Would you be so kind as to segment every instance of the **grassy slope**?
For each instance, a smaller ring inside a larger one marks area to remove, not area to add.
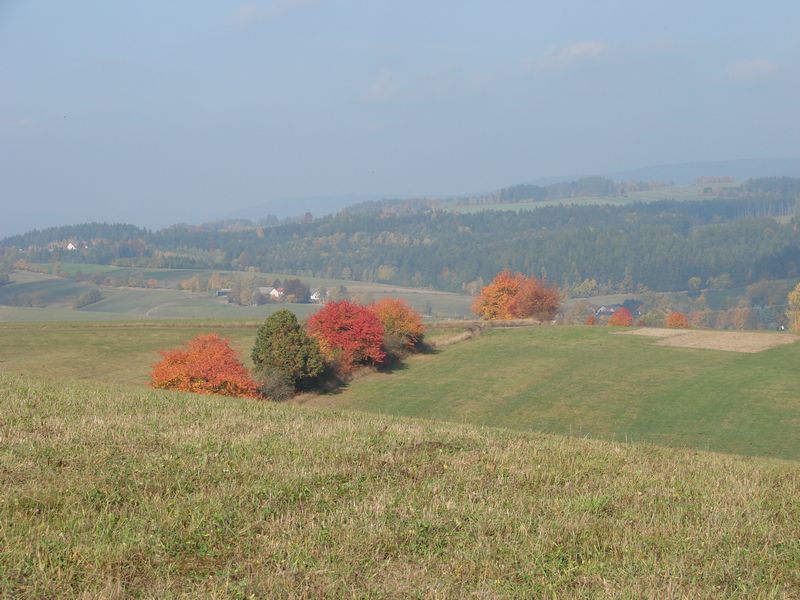
[[[649,338],[613,335],[609,329],[580,327],[550,327],[493,331],[477,339],[446,347],[437,354],[414,357],[391,374],[374,374],[358,379],[340,394],[310,399],[312,404],[478,424],[619,440],[643,440],[667,445],[800,460],[800,401],[795,390],[800,389],[800,343],[754,354],[662,347]],[[12,325],[0,325],[0,372],[41,375],[60,380],[85,380],[142,385],[147,383],[150,366],[158,360],[158,350],[182,345],[198,333],[212,330],[229,339],[247,363],[260,319],[247,322],[210,321]],[[442,328],[433,336],[443,340],[463,332],[457,328]]]
[[[360,379],[336,397],[322,397],[312,402],[377,412],[603,438],[643,440],[662,444],[744,454],[771,456],[800,460],[800,398],[796,392],[800,387],[800,343],[754,354],[661,347],[651,338],[612,335],[613,328],[554,327],[492,331],[478,339],[450,347],[438,354],[411,358],[405,368],[390,374],[376,374]]]
[[[231,340],[232,345],[247,363],[255,339],[256,329],[260,321],[255,320],[249,323],[233,323],[222,321],[194,322],[120,323],[44,324],[0,325],[0,372],[40,375],[59,380],[85,380],[142,385],[147,385],[151,365],[159,360],[158,351],[183,345],[199,333],[211,331]]]
[[[66,385],[0,375],[0,597],[128,596],[167,597],[610,597],[796,597],[800,591],[800,470],[797,464],[458,426],[219,398],[134,390],[98,384]]]

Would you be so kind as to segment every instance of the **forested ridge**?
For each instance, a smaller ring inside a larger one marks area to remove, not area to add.
[[[36,231],[3,240],[4,253],[35,262],[65,261],[150,267],[235,269],[360,280],[456,290],[486,282],[503,267],[545,278],[568,288],[591,278],[610,289],[630,291],[643,286],[658,291],[686,289],[689,278],[711,279],[727,274],[732,284],[746,284],[766,278],[788,278],[800,275],[800,239],[797,232],[798,196],[796,180],[779,179],[771,185],[754,183],[743,186],[739,196],[694,202],[668,201],[626,205],[552,206],[525,211],[488,211],[469,215],[437,210],[402,215],[357,211],[301,222],[223,231],[213,227],[175,226],[155,232],[126,225],[90,224]],[[66,250],[69,241],[77,248]]]

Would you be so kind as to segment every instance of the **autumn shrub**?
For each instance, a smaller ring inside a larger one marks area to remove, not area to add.
[[[596,316],[593,314],[591,314],[586,317],[585,322],[586,325],[594,326],[597,322]]]
[[[294,383],[291,379],[284,371],[270,366],[266,366],[261,369],[255,374],[255,378],[258,388],[259,393],[265,398],[277,402],[281,402],[291,399],[295,391],[295,387]]]
[[[533,317],[542,320],[549,320],[553,318],[558,310],[560,302],[560,293],[557,287],[551,286],[533,276],[527,277],[520,273],[514,273],[506,269],[496,275],[490,284],[482,288],[472,307],[473,312],[480,317],[487,320],[504,320]]]
[[[156,388],[177,390],[205,394],[218,394],[227,396],[258,397],[257,385],[226,339],[220,338],[216,333],[198,335],[190,341],[187,348],[174,349],[161,352],[162,360],[153,366],[151,374],[151,385]]]
[[[388,348],[393,345],[395,340],[399,341],[400,349],[407,352],[417,351],[422,345],[424,337],[424,327],[421,314],[403,300],[392,298],[385,298],[368,307],[378,318],[384,330],[385,337],[384,344]]]
[[[251,357],[257,373],[265,369],[269,370],[273,375],[277,372],[282,372],[292,387],[306,388],[310,381],[322,372],[324,363],[317,340],[309,336],[300,324],[293,312],[283,309],[272,313],[258,329],[254,346],[251,352]]]
[[[684,313],[675,311],[668,314],[666,318],[665,323],[668,328],[687,328],[689,324],[687,316]]]
[[[612,315],[609,320],[609,325],[616,326],[623,326],[627,327],[633,325],[633,320],[632,316],[630,312],[627,308],[621,307],[615,311]]]
[[[664,311],[659,309],[648,310],[638,321],[640,326],[653,327],[660,327],[664,325],[665,317]]]
[[[366,307],[346,300],[328,303],[310,318],[307,324],[308,333],[317,340],[322,354],[329,363],[336,365],[336,371],[346,374],[351,373],[355,365],[367,363],[377,365],[384,361],[385,353],[382,348],[384,330],[378,317]]]

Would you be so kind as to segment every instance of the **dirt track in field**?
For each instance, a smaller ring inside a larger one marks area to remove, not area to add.
[[[622,335],[635,335],[660,338],[655,344],[659,345],[686,348],[707,349],[751,353],[755,353],[767,350],[771,348],[796,342],[800,336],[786,333],[726,331],[696,330],[666,329],[660,328],[642,328],[619,333]]]

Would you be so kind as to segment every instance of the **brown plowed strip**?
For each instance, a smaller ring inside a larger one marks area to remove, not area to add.
[[[649,328],[643,328],[621,333],[625,335],[637,335],[662,338],[655,344],[666,346],[686,348],[708,349],[752,353],[757,353],[777,346],[789,344],[796,342],[800,336],[782,333],[697,330],[688,330]]]

